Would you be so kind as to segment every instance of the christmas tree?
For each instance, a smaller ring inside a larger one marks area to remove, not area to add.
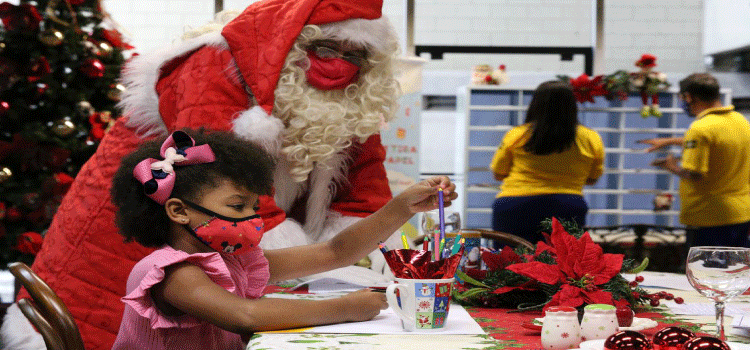
[[[44,234],[61,200],[79,169],[94,152],[99,142],[117,116],[116,106],[124,87],[116,82],[125,59],[123,52],[133,48],[125,43],[102,8],[100,0],[46,0],[30,1],[22,0],[18,6],[5,2],[0,5],[0,95],[0,270],[10,261],[22,261],[30,264],[41,246]]]

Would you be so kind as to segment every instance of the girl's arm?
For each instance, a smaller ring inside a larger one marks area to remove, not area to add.
[[[410,187],[390,201],[378,211],[346,228],[328,242],[282,249],[265,251],[265,255],[269,262],[270,276],[270,283],[304,276],[354,264],[367,254],[377,248],[378,242],[385,240],[402,226],[415,213],[438,208],[438,187],[444,188],[445,205],[449,206],[452,199],[456,199],[455,186],[448,178],[443,176],[431,178]]]
[[[164,280],[152,288],[151,295],[158,306],[162,301],[182,312],[206,321],[228,331],[241,334],[262,331],[295,328],[306,326],[369,320],[378,314],[380,310],[388,308],[383,294],[366,291],[354,292],[340,298],[325,300],[297,300],[270,298],[254,299],[246,299],[229,292],[211,280],[202,269],[189,263],[180,263],[167,268]]]

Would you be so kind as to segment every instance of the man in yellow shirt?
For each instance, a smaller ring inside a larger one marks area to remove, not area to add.
[[[665,169],[680,177],[680,195],[681,201],[680,222],[690,227],[687,245],[726,246],[750,247],[747,234],[750,227],[750,124],[745,117],[735,111],[733,106],[723,106],[720,99],[718,81],[707,73],[695,73],[680,81],[680,96],[689,115],[696,117],[683,138],[666,138],[641,141],[652,146],[648,151],[656,150],[666,146],[681,144],[683,148],[681,163],[672,155],[655,160],[652,165]]]

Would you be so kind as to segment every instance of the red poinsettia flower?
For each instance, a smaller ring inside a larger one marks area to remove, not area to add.
[[[107,41],[114,47],[119,48],[125,50],[133,49],[134,47],[123,41],[122,34],[118,31],[113,29],[113,30],[102,29],[101,34],[103,38]]]
[[[11,4],[7,2],[3,2],[0,6],[0,17],[5,28],[10,31],[18,30],[25,31],[23,30],[36,31],[39,29],[39,25],[42,18],[35,7],[29,4],[22,4],[18,6]]]
[[[522,257],[517,254],[511,247],[506,246],[498,253],[494,253],[488,250],[482,252],[482,260],[485,264],[488,270],[494,270],[503,269],[509,265],[523,262]]]
[[[41,248],[42,242],[42,236],[38,233],[30,231],[29,232],[25,232],[19,235],[17,238],[15,249],[23,253],[30,254],[37,254]]]
[[[593,96],[602,96],[606,94],[606,91],[602,83],[603,76],[601,75],[597,76],[590,80],[589,75],[583,74],[576,79],[571,79],[570,83],[573,88],[573,93],[577,101],[581,103],[584,102],[594,102]]]
[[[548,305],[556,305],[577,307],[584,304],[599,303],[613,304],[613,299],[611,293],[601,290],[598,286],[607,282],[620,273],[624,255],[616,254],[604,254],[602,248],[591,239],[588,233],[584,233],[579,239],[567,233],[558,220],[553,218],[550,239],[556,258],[557,265],[552,265],[537,261],[510,265],[507,269],[541,283],[552,285],[561,284],[561,288],[553,297]]]

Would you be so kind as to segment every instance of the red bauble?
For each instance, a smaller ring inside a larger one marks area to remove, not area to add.
[[[653,337],[653,346],[654,350],[682,350],[685,343],[689,340],[695,337],[695,333],[680,327],[673,326],[660,329]]]
[[[4,101],[0,101],[0,116],[4,116],[10,109],[10,106],[8,102]]]
[[[15,249],[23,253],[30,254],[37,254],[41,248],[42,242],[42,236],[38,233],[30,231],[29,232],[25,232],[18,236],[17,239]]]
[[[650,340],[647,337],[640,333],[635,331],[620,331],[610,336],[604,341],[604,350],[649,350],[653,348]]]
[[[634,317],[634,312],[628,305],[623,305],[616,308],[616,315],[618,322],[619,327],[631,327]]]
[[[14,222],[18,221],[22,219],[24,215],[22,211],[16,207],[11,207],[7,209],[5,219],[9,222]]]
[[[703,336],[701,337],[696,337],[692,339],[687,341],[684,345],[684,350],[730,350],[730,347],[723,341],[719,339],[714,337]]]
[[[18,6],[5,2],[0,5],[0,17],[5,28],[7,31],[22,30],[36,31],[39,29],[39,25],[42,19],[35,7],[29,4],[23,4]]]
[[[25,73],[29,82],[35,82],[49,74],[51,70],[49,63],[46,57],[41,56],[31,61],[27,67]]]
[[[90,78],[100,78],[104,76],[105,67],[100,60],[93,58],[88,58],[81,64],[79,68],[81,72]]]

